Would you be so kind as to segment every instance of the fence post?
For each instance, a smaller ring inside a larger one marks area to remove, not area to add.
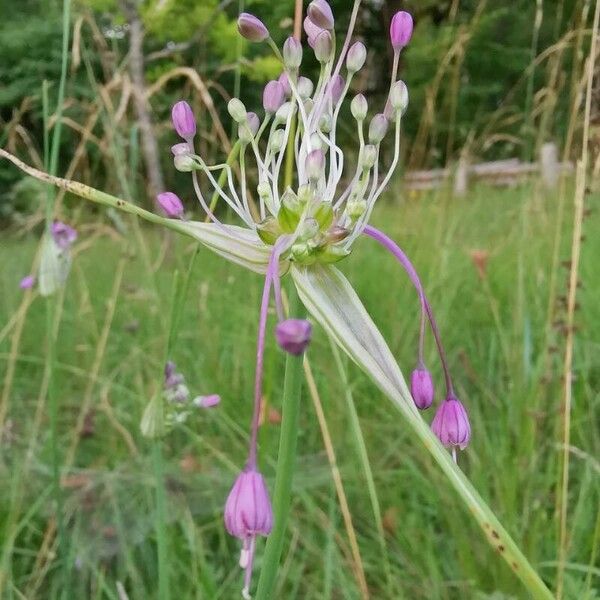
[[[560,173],[560,166],[558,162],[558,150],[556,145],[553,141],[542,145],[539,158],[540,164],[540,172],[543,185],[547,190],[553,190],[557,185]]]
[[[458,197],[463,197],[467,194],[469,174],[469,166],[465,155],[461,155],[456,169],[454,181],[454,195]]]

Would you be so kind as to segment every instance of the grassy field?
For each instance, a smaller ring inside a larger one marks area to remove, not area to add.
[[[571,223],[570,195],[567,201],[557,268],[553,270],[558,199],[533,187],[501,192],[482,188],[463,200],[451,200],[443,193],[381,204],[374,221],[400,242],[419,269],[440,324],[460,396],[471,414],[473,441],[458,461],[549,585],[554,585],[558,547],[556,507],[560,464],[563,333],[561,298],[566,291]],[[143,408],[160,385],[173,272],[186,270],[194,246],[188,240],[164,237],[159,230],[142,227],[144,246],[136,242],[134,223],[125,239],[87,214],[74,213],[89,225],[81,225],[73,270],[59,308],[56,384],[60,402],[59,431],[74,598],[118,598],[118,581],[132,600],[157,597],[154,484],[150,447],[138,429]],[[294,503],[277,599],[360,599],[360,572],[364,571],[371,599],[440,599],[527,598],[520,583],[494,552],[422,447],[409,436],[398,412],[352,364],[336,365],[324,333],[318,330],[309,354],[348,503],[361,559],[357,560],[332,480],[332,471],[311,397],[304,391]],[[166,438],[168,546],[172,599],[239,598],[238,543],[224,532],[221,515],[225,496],[245,457],[250,416],[260,279],[203,250],[196,261],[179,339],[171,357],[186,376],[193,393],[221,393],[221,407],[196,414]],[[0,353],[1,395],[0,530],[1,534],[0,597],[10,599],[57,598],[61,589],[51,491],[52,466],[44,372],[46,313],[43,299],[22,294],[17,281],[30,271],[38,237],[19,238],[5,232],[0,249]],[[595,211],[585,220],[575,355],[569,500],[569,540],[565,598],[600,598],[599,547],[600,457],[600,282],[596,272],[600,246],[600,215]],[[416,359],[419,302],[403,271],[370,240],[362,240],[342,265],[408,376]],[[265,393],[271,410],[260,432],[262,469],[272,485],[278,438],[277,411],[282,390],[284,357],[269,337]],[[370,494],[360,452],[364,440],[377,493]],[[426,360],[442,390],[441,372],[429,337]],[[377,527],[377,507],[382,513],[383,531]],[[555,280],[556,298],[548,297]],[[587,198],[597,208],[599,196]],[[547,308],[557,306],[550,320]]]

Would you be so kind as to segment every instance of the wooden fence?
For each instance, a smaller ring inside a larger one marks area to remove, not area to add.
[[[516,158],[477,164],[470,164],[462,158],[454,168],[443,168],[424,171],[409,171],[404,174],[404,184],[407,189],[414,190],[427,190],[436,189],[446,185],[451,185],[455,195],[462,196],[466,194],[470,183],[480,181],[491,185],[508,187],[515,186],[527,179],[538,175],[546,188],[553,189],[562,173],[574,172],[574,167],[573,163],[562,163],[558,161],[558,150],[555,144],[549,143],[542,146],[538,162],[532,163],[523,162]]]

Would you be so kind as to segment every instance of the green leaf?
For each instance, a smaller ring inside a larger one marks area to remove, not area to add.
[[[414,405],[403,376],[386,342],[356,293],[344,275],[333,266],[316,264],[308,267],[293,265],[291,273],[300,297],[308,310],[332,338],[371,378],[400,411],[415,434],[440,467],[468,509],[482,528],[489,542],[506,561],[535,598],[552,600],[553,596],[491,510],[437,439]]]

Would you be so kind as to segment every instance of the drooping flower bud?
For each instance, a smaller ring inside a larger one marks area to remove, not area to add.
[[[388,121],[382,113],[379,113],[374,116],[370,123],[368,136],[370,144],[378,144],[382,141],[386,134],[388,129]]]
[[[288,37],[283,46],[283,53],[284,63],[287,68],[291,70],[295,70],[299,68],[301,64],[303,55],[302,46],[298,40],[291,36]]]
[[[277,153],[282,149],[284,141],[284,137],[285,133],[283,129],[278,129],[273,132],[270,138],[269,143],[270,149],[271,147],[272,152]]]
[[[244,12],[239,15],[237,24],[239,33],[245,38],[253,42],[261,42],[265,40],[270,36],[267,28],[263,22],[254,15]]]
[[[60,221],[55,221],[51,227],[51,233],[55,243],[62,250],[68,250],[77,238],[77,233],[75,229]]]
[[[176,144],[171,147],[171,151],[174,157],[174,165],[177,170],[181,172],[190,172],[196,168],[196,164],[192,154],[192,149],[186,141],[182,143]]]
[[[306,158],[305,167],[307,176],[310,181],[315,182],[319,180],[323,173],[325,165],[325,156],[322,150],[319,149],[315,149],[308,154]]]
[[[172,108],[172,122],[177,134],[188,142],[192,140],[196,133],[196,120],[190,105],[184,101],[178,101]]]
[[[180,218],[182,215],[184,210],[183,205],[179,197],[175,194],[171,192],[164,192],[157,195],[157,202],[168,217],[175,218]]]
[[[400,116],[406,111],[409,101],[408,89],[404,81],[398,80],[392,85],[389,96],[389,101],[396,114],[400,113]]]
[[[246,109],[244,105],[240,100],[236,98],[232,98],[228,104],[228,111],[232,118],[239,124],[245,122],[247,113]]]
[[[296,110],[296,105],[291,102],[285,102],[277,111],[275,116],[275,120],[281,123],[286,122],[291,115],[293,115]]]
[[[279,323],[276,327],[276,337],[278,345],[286,352],[293,355],[299,355],[303,353],[310,343],[312,335],[312,325],[308,320],[302,319],[288,319]]]
[[[395,51],[399,51],[407,45],[411,38],[413,30],[413,20],[411,14],[405,11],[398,11],[392,19],[390,26],[390,37],[392,45]]]
[[[313,0],[309,5],[307,11],[308,16],[313,23],[317,26],[324,29],[331,30],[334,28],[334,19],[331,7],[326,0]]]
[[[191,148],[187,142],[182,142],[171,146],[171,151],[173,155],[174,156],[178,156],[187,154],[191,152]]]
[[[260,125],[260,120],[256,113],[251,111],[247,113],[247,124],[253,136],[257,135]]]
[[[302,76],[298,78],[297,85],[298,93],[303,100],[309,99],[314,89],[314,85],[312,81],[306,77]]]
[[[366,99],[363,94],[357,94],[351,102],[351,112],[354,118],[358,121],[363,121],[366,117],[368,110],[368,104]]]
[[[471,434],[471,429],[467,413],[461,402],[454,395],[449,395],[442,403],[439,407],[432,422],[431,429],[445,447],[458,446],[461,450],[466,447],[470,440]]]
[[[279,81],[273,80],[267,83],[263,92],[263,107],[266,113],[271,114],[276,112],[283,103],[285,99],[285,90]]]
[[[411,394],[416,405],[419,409],[424,410],[430,407],[434,398],[434,384],[430,373],[425,367],[420,365],[412,371],[411,375],[410,386]]]
[[[20,280],[19,287],[21,289],[29,289],[33,287],[35,285],[36,279],[34,275],[27,275]]]
[[[351,46],[347,54],[346,61],[346,65],[348,72],[352,74],[357,72],[363,67],[366,60],[367,52],[365,45],[362,42],[358,41]]]
[[[320,63],[323,64],[327,63],[332,58],[333,48],[333,44],[332,37],[329,31],[323,29],[316,37],[314,41],[314,50],[315,56]]]
[[[311,48],[314,48],[314,43],[317,37],[324,29],[318,26],[308,17],[306,17],[303,22],[304,30],[307,36],[307,40]]]

